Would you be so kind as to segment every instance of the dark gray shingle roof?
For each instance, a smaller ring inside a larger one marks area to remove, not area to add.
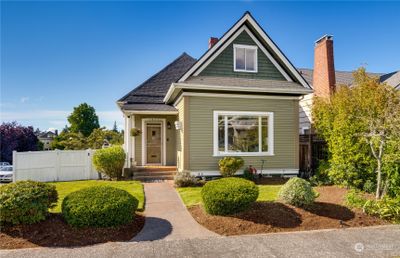
[[[367,74],[370,76],[375,77],[379,77],[380,81],[381,82],[385,82],[394,87],[396,87],[400,85],[400,71],[396,71],[398,72],[387,73],[389,74],[379,73],[374,73],[368,72]],[[337,71],[335,72],[336,80],[336,84],[339,85],[352,85],[354,81],[353,75],[353,71]],[[298,68],[302,75],[307,81],[310,85],[312,85],[313,73],[313,69],[303,68]]]
[[[184,53],[160,71],[154,75],[137,87],[120,99],[118,102],[124,102],[127,104],[147,104],[151,103],[156,104],[163,104],[163,99],[172,83],[177,81],[197,60],[185,53]]]
[[[123,104],[121,108],[124,110],[128,110],[145,111],[177,111],[177,109],[170,105],[164,104]]]

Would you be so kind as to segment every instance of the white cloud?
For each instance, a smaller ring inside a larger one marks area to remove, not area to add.
[[[30,111],[22,111],[2,112],[1,115],[1,119],[6,121],[31,120],[42,120],[44,119],[53,120],[65,118],[69,115],[70,112],[66,111],[56,110],[32,110]]]
[[[70,115],[71,111],[59,110],[30,110],[26,111],[22,111],[0,112],[0,120],[9,122],[10,121],[24,122],[24,124],[34,124],[41,127],[41,128],[54,127],[61,129],[67,124],[67,117]],[[114,121],[116,121],[119,129],[123,129],[123,117],[121,111],[100,111],[96,112],[99,118],[100,126],[105,126],[110,129],[113,127]]]
[[[29,101],[30,98],[25,96],[23,97],[21,97],[20,100],[21,103],[27,103],[25,102]]]

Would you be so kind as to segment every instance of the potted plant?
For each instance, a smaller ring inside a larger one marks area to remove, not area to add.
[[[130,133],[131,136],[134,137],[138,136],[142,133],[141,129],[137,128],[131,128]]]

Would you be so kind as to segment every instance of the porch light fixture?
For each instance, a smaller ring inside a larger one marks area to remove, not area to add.
[[[175,121],[175,124],[174,122],[176,130],[181,130],[182,128],[182,122],[180,121]]]
[[[167,125],[167,129],[171,129],[171,124],[168,120]]]

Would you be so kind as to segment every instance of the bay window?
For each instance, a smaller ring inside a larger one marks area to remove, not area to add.
[[[258,156],[273,155],[273,112],[255,112],[233,111],[214,111],[214,156]]]

